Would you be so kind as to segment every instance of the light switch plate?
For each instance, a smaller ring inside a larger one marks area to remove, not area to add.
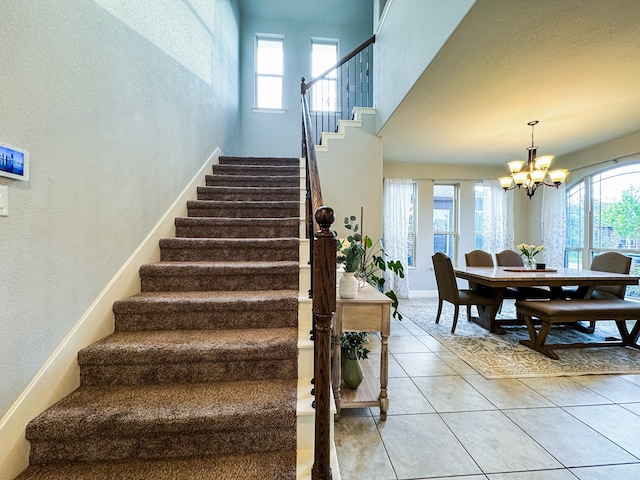
[[[0,185],[0,216],[8,216],[8,186],[4,185]]]

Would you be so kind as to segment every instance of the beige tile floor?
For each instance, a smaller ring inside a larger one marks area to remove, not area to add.
[[[389,389],[390,407],[386,422],[380,421],[378,408],[343,409],[341,418],[335,425],[335,435],[341,478],[347,480],[445,479],[450,480],[640,480],[640,375],[559,377],[487,380],[406,317],[400,322],[393,320],[389,345]],[[375,371],[379,370],[379,337],[370,335],[370,359]]]

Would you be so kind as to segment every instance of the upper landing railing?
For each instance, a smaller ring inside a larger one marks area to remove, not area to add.
[[[375,36],[373,36],[345,56],[334,66],[315,78],[306,83],[304,76],[301,80],[301,93],[306,96],[310,111],[310,122],[315,138],[320,141],[321,132],[335,132],[340,119],[351,119],[354,107],[373,107],[373,46],[375,42]]]

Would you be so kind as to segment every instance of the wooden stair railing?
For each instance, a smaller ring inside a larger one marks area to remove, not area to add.
[[[313,403],[315,410],[315,434],[314,461],[311,474],[313,480],[332,480],[330,461],[331,394],[331,345],[332,321],[336,306],[336,259],[337,241],[331,229],[335,216],[334,211],[323,203],[316,157],[314,136],[309,105],[309,92],[315,84],[337,69],[346,68],[345,74],[339,74],[341,79],[346,78],[346,110],[345,108],[342,85],[340,91],[339,110],[346,114],[345,119],[351,114],[351,100],[353,95],[353,106],[372,106],[370,56],[370,49],[376,38],[372,37],[340,60],[336,65],[308,83],[302,77],[301,90],[302,124],[302,152],[306,165],[306,205],[307,235],[310,245],[311,286],[309,294],[312,299],[313,329],[310,333],[314,344],[314,373],[312,394],[316,397]],[[359,71],[354,75],[352,84],[350,69],[356,71],[359,67]],[[317,132],[318,112],[315,111]]]

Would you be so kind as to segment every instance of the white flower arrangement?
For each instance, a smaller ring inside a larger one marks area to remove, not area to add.
[[[545,247],[541,245],[536,247],[535,245],[528,245],[523,243],[516,246],[520,252],[522,256],[524,256],[529,259],[533,259],[534,256],[541,252]]]

